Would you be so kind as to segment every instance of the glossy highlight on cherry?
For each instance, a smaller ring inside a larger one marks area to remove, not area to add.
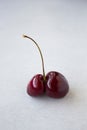
[[[36,96],[40,96],[44,94],[45,94],[50,97],[55,98],[61,98],[63,97],[68,93],[69,89],[69,85],[67,79],[60,73],[55,71],[51,71],[45,75],[44,63],[43,56],[41,50],[39,46],[36,42],[35,40],[30,37],[26,35],[23,35],[24,38],[27,38],[31,40],[37,47],[41,57],[42,64],[42,68],[43,74],[37,74],[34,76],[33,77],[28,84],[27,89],[27,91],[28,95],[36,97]]]

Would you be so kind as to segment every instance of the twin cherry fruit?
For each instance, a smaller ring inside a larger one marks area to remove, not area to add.
[[[33,41],[33,42],[37,47],[39,51],[41,58],[42,62],[43,76],[42,74],[38,74],[33,77],[30,81],[27,87],[27,93],[31,96],[39,96],[44,94],[45,92],[46,94],[47,95],[54,98],[61,98],[63,97],[68,93],[69,89],[69,85],[67,80],[66,79],[61,73],[54,71],[49,72],[47,75],[45,75],[44,64],[43,56],[40,48],[36,42],[36,41],[31,38],[31,37],[24,35],[22,36],[25,38],[27,38]]]

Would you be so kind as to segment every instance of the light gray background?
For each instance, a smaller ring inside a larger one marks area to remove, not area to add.
[[[85,0],[14,0],[0,0],[0,130],[87,130],[87,1]],[[26,34],[34,38],[39,44],[42,50],[44,56],[46,73],[51,70],[55,70],[60,72],[64,74],[68,80],[70,85],[70,91],[66,97],[62,99],[54,99],[44,96],[46,97],[33,98],[27,95],[26,88],[27,84],[32,77],[33,76],[38,73],[42,73],[41,62],[37,48],[33,45],[31,41],[22,38],[22,34]]]

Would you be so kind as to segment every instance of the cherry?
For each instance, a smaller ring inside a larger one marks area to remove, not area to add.
[[[49,72],[46,76],[46,94],[51,97],[55,98],[59,98],[64,97],[67,93],[69,89],[69,87],[68,83],[66,79],[61,73],[53,71]]]
[[[42,53],[39,46],[38,45],[32,38],[25,35],[22,36],[25,38],[27,38],[31,40],[32,42],[33,40],[33,42],[37,47],[40,53],[42,63],[43,75],[43,76],[40,74],[35,75],[30,81],[27,87],[27,93],[31,96],[38,96],[43,94],[45,89],[44,80],[45,82],[45,76],[44,63]]]
[[[29,83],[27,87],[27,93],[32,96],[35,96],[42,95],[44,91],[44,89],[43,76],[40,74],[38,74],[34,76]]]
[[[46,75],[45,76],[44,63],[43,57],[40,47],[38,45],[32,38],[25,35],[22,36],[25,38],[27,38],[33,41],[33,42],[37,47],[39,51],[41,58],[42,64],[43,76],[42,74],[38,74],[33,77],[30,81],[27,87],[27,93],[31,96],[37,96],[42,95],[45,91],[47,95],[54,98],[61,98],[65,96],[68,92],[69,91],[69,87],[68,83],[66,79],[61,73],[53,71],[50,72]]]

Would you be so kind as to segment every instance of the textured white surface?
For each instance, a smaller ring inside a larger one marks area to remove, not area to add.
[[[87,130],[87,1],[85,0],[23,0],[14,0],[16,1],[8,0],[0,0],[0,130],[62,130]],[[69,82],[70,86],[70,91],[66,97],[62,99],[54,99],[44,96],[45,97],[33,98],[26,94],[26,88],[27,84],[31,78],[34,74],[42,72],[41,67],[41,63],[37,48],[33,45],[31,41],[22,38],[21,36],[23,33],[33,37],[39,44],[42,50],[44,56],[46,72],[51,70],[55,70],[60,72],[64,74],[67,78]]]

